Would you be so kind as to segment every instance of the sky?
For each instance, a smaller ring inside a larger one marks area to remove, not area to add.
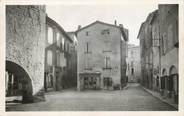
[[[106,23],[113,24],[116,19],[118,25],[123,23],[123,26],[129,30],[129,44],[132,44],[139,45],[139,41],[137,38],[141,23],[145,21],[148,15],[148,14],[152,12],[158,8],[158,5],[156,4],[115,4],[109,5],[111,4],[105,5],[101,4],[99,5],[89,4],[85,5],[79,4],[75,5],[71,4],[72,5],[66,4],[68,5],[52,5],[46,6],[46,9],[47,15],[61,25],[66,32],[72,31],[76,31],[79,24],[83,27],[92,23],[98,20]]]

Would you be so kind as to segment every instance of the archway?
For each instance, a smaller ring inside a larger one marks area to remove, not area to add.
[[[172,65],[169,71],[169,75],[173,74],[177,74],[178,73],[176,68],[173,64],[173,67]]]
[[[162,76],[166,76],[167,74],[167,72],[165,68],[162,70]]]
[[[174,65],[170,67],[169,73],[170,83],[170,87],[171,97],[175,97],[174,98],[175,103],[178,103],[178,73],[176,68]]]
[[[161,90],[166,89],[167,83],[167,72],[165,68],[162,70],[161,84],[161,89],[163,89]]]
[[[25,103],[33,102],[32,91],[32,85],[31,80],[27,72],[19,65],[11,61],[6,61],[6,78],[5,76],[6,80],[6,97],[13,96],[22,96],[22,102]]]

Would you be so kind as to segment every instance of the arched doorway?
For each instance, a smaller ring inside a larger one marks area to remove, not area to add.
[[[167,72],[165,68],[162,70],[162,77],[160,79],[160,83],[161,95],[164,95],[164,91],[167,87]]]
[[[169,83],[170,81],[169,85],[170,85],[169,89],[170,93],[170,97],[174,98],[175,103],[178,103],[178,74],[177,70],[175,66],[171,66],[169,72],[169,81],[170,79]]]
[[[22,96],[22,98],[21,102],[26,103],[33,102],[32,91],[32,85],[31,80],[27,72],[19,65],[11,61],[6,61],[6,74],[5,78],[6,82],[5,81],[6,87],[6,97],[19,96]],[[11,100],[15,100],[17,99],[13,99]],[[14,101],[9,101],[12,102]],[[13,97],[15,98],[17,97]]]
[[[157,74],[155,81],[156,91],[159,91],[159,87],[160,85],[159,80],[159,76]]]

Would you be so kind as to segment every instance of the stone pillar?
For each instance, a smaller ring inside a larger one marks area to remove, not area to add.
[[[40,93],[44,86],[44,63],[45,41],[45,25],[46,17],[45,6],[41,5],[7,5],[6,8],[6,60],[17,64],[22,67],[27,74],[30,79],[30,82],[29,82],[32,86],[32,90],[27,90],[28,93],[32,92],[31,93],[30,97],[35,96],[36,99],[37,98],[41,99],[42,98],[37,96],[42,95],[43,95],[43,92]],[[19,72],[15,72],[13,73],[17,73]]]
[[[80,75],[78,73],[77,80],[77,90],[80,91],[81,91],[80,85],[81,87],[80,83],[81,85],[80,79]]]

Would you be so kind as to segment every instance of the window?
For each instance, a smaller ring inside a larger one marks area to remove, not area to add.
[[[166,53],[167,47],[167,42],[166,33],[164,33],[162,37],[162,54],[164,55]]]
[[[57,33],[56,34],[57,46],[60,47],[60,35],[61,34]]]
[[[61,41],[61,47],[64,52],[65,46],[65,40],[62,36]]]
[[[48,27],[48,42],[49,44],[53,44],[53,29],[50,27]]]
[[[104,69],[111,69],[111,64],[110,57],[105,57],[104,62]]]
[[[174,25],[174,38],[173,36],[174,41],[173,39],[174,45],[175,47],[179,47],[179,46],[178,42],[179,44],[178,40],[179,42],[178,38],[179,40],[178,35],[178,21],[177,19]]]
[[[171,25],[173,24],[169,25],[167,32],[168,36],[168,48],[171,49],[174,47],[174,42],[173,29],[173,25]]]
[[[86,54],[85,57],[85,70],[92,70],[91,59],[91,55],[90,54]]]
[[[86,36],[89,36],[89,31],[86,31]]]
[[[67,52],[69,52],[69,51],[70,46],[68,42],[67,44]]]
[[[101,35],[109,35],[110,34],[110,30],[109,29],[105,29],[101,31]]]
[[[48,65],[52,65],[52,51],[49,50],[47,53],[47,63]]]
[[[66,41],[64,44],[64,51],[67,52],[67,48],[68,44]]]
[[[134,75],[134,68],[131,69],[131,74]]]
[[[86,54],[91,53],[90,48],[90,42],[86,42],[85,47],[85,53],[88,53]]]
[[[57,59],[57,66],[60,66],[60,54],[58,50],[56,51]]]

